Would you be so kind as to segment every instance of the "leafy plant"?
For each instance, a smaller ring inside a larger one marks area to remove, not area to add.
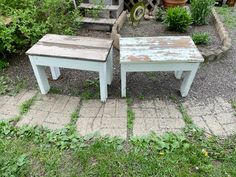
[[[186,8],[178,7],[173,7],[175,8],[171,8],[167,9],[166,17],[165,18],[164,22],[170,30],[179,32],[183,32],[187,31],[188,28],[192,22],[191,16],[187,10]]]
[[[210,34],[206,32],[201,33],[203,32],[196,32],[198,33],[193,33],[192,38],[195,44],[197,45],[204,44],[208,44],[210,41]]]
[[[15,82],[14,82],[8,77],[4,76],[0,76],[0,95],[7,95],[14,96],[18,93],[25,87],[25,83],[24,81],[17,78]]]
[[[223,21],[227,27],[231,29],[235,27],[236,27],[236,10],[234,8],[226,6],[221,6],[223,7],[216,7],[217,14],[218,13],[219,13],[223,20]]]
[[[9,66],[9,63],[6,61],[2,59],[0,59],[0,70],[5,68]]]
[[[101,15],[103,8],[104,10],[105,5],[103,0],[99,0],[99,2],[98,2],[95,0],[93,0],[94,7],[90,9],[86,9],[86,13],[90,16],[91,16],[96,19],[99,18],[100,14]]]
[[[27,113],[32,105],[33,105],[36,99],[37,95],[36,95],[31,98],[32,99],[27,100],[20,105],[20,115],[23,115]]]
[[[80,17],[79,11],[75,11],[71,4],[71,0],[28,0],[22,0],[18,1],[14,0],[9,3],[8,0],[1,0],[0,5],[0,10],[2,15],[9,17],[12,19],[10,24],[6,26],[3,22],[0,21],[0,52],[22,52],[41,38],[44,34],[48,33],[67,34],[73,34],[75,30],[79,27],[80,21],[76,22],[76,18]]]
[[[211,13],[211,9],[215,3],[215,0],[191,0],[191,6],[190,8],[193,21],[193,23],[199,25],[203,25],[207,23],[207,18]]]
[[[162,7],[157,7],[155,10],[155,17],[156,21],[162,21],[160,22],[164,21],[166,14],[166,13],[165,9],[161,8]]]

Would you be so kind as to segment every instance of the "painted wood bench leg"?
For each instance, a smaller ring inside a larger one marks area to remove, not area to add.
[[[180,90],[182,97],[186,97],[187,96],[193,81],[197,72],[199,65],[200,64],[194,64],[194,66],[192,70],[190,71],[186,71],[184,74],[184,78],[182,82]]]
[[[60,75],[60,71],[59,67],[50,67],[51,72],[53,80],[56,80],[60,77],[61,73]]]
[[[45,70],[45,67],[43,66],[39,66],[35,65],[33,59],[30,59],[33,70],[39,86],[40,90],[42,94],[47,94],[50,89],[50,87],[47,77]]]
[[[126,97],[126,70],[124,70],[124,66],[123,68],[121,64],[121,95],[122,97]]]
[[[108,64],[105,63],[101,64],[101,65],[99,73],[100,87],[100,94],[101,100],[102,102],[106,102],[107,96],[108,98],[107,85],[107,65]]]
[[[113,49],[111,48],[107,61],[107,84],[110,85],[111,85],[113,78]]]
[[[176,79],[181,79],[182,77],[183,72],[181,71],[175,71],[175,75]]]

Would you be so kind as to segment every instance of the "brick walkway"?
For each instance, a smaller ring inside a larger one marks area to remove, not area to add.
[[[50,95],[40,95],[37,99],[32,107],[25,117],[18,122],[17,126],[28,125],[36,126],[35,125],[46,127],[51,129],[55,129],[62,128],[68,124],[70,123],[72,113],[77,110],[77,106],[78,107],[80,102],[80,98],[61,95],[52,95],[48,94]]]
[[[185,126],[185,124],[180,113],[176,108],[176,107],[177,106],[170,102],[164,102],[160,100],[150,100],[152,101],[147,101],[135,102],[132,108],[135,114],[135,118],[133,131],[133,135],[136,136],[140,136],[149,134],[150,132],[154,132],[158,134],[163,134],[163,133],[172,131],[173,132],[178,132],[179,130]]]
[[[70,123],[72,113],[78,112],[79,117],[76,124],[78,132],[82,135],[93,133],[98,131],[103,135],[119,136],[126,139],[128,134],[127,123],[127,105],[125,99],[110,99],[104,104],[99,101],[101,100],[89,100],[81,101],[79,97],[75,97],[62,95],[44,95],[38,94],[36,100],[27,114],[23,116],[21,120],[17,124],[17,126],[28,125],[34,126],[35,125],[46,127],[50,129],[59,129],[64,127]],[[181,114],[178,109],[178,105],[170,101],[157,100],[141,101],[135,101],[133,105],[129,108],[134,112],[135,116],[133,128],[131,131],[134,136],[142,136],[154,132],[160,135],[166,132],[179,132],[185,125]],[[195,124],[199,127],[205,129],[207,133],[214,134],[223,137],[234,134],[236,130],[236,121],[235,110],[232,109],[231,104],[221,98],[216,98],[216,100],[207,104],[191,101],[186,102],[183,104]],[[19,114],[19,106],[25,101],[33,97],[36,93],[36,91],[24,91],[14,97],[6,96],[0,96],[0,120],[5,120],[13,118]]]
[[[9,96],[0,96],[0,120],[8,120],[13,118],[19,115],[19,107],[24,101],[28,100],[33,97],[36,93],[36,91],[31,90],[29,91],[23,91],[17,95],[13,97]]]
[[[206,132],[216,134],[214,135],[223,136],[228,136],[233,134],[236,130],[236,117],[233,109],[232,108],[231,104],[221,98],[216,98],[216,100],[212,102],[207,104],[202,102],[201,103],[197,102],[187,102],[184,104],[188,111],[188,113],[192,118],[193,122],[203,129],[205,129]]]

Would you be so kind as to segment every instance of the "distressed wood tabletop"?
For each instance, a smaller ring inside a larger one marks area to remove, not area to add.
[[[203,62],[204,60],[200,52],[192,40],[190,36],[162,36],[158,37],[138,37],[120,38],[120,63],[136,63],[159,62],[163,63],[164,62]]]
[[[66,58],[84,60],[91,60],[104,62],[106,60],[110,50],[113,42],[112,40],[93,38],[89,37],[75,36],[57,35],[53,34],[47,34],[41,39],[31,48],[25,53],[29,55],[44,56],[48,56],[60,58]]]

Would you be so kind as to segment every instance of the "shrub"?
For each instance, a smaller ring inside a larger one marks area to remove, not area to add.
[[[210,36],[209,33],[203,32],[205,33],[199,32],[195,33],[193,33],[192,38],[194,42],[196,45],[203,44],[208,44],[210,40]]]
[[[163,8],[159,7],[158,6],[155,10],[155,17],[156,21],[163,21],[165,18],[166,12]]]
[[[183,32],[187,31],[188,28],[192,22],[191,17],[187,10],[187,9],[179,7],[173,7],[175,8],[171,8],[167,9],[166,17],[165,18],[164,22],[170,30],[176,31],[179,32]]]
[[[42,37],[45,33],[69,34],[73,34],[79,26],[79,24],[75,23],[75,18],[79,17],[79,12],[74,10],[73,3],[69,0],[12,0],[9,3],[8,0],[1,0],[0,5],[0,15],[10,17],[12,18],[12,22],[6,26],[0,19],[0,52],[22,52],[33,44]]]
[[[191,0],[191,8],[190,8],[193,21],[193,23],[199,25],[203,25],[207,23],[207,18],[211,13],[211,9],[215,3],[215,0]]]
[[[0,70],[5,68],[9,66],[9,63],[3,59],[0,59]]]

